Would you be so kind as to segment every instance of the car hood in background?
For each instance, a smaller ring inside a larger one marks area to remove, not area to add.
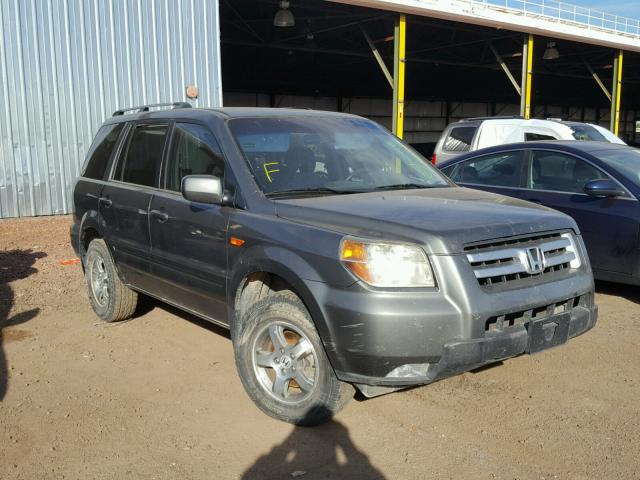
[[[462,253],[465,244],[481,241],[540,232],[567,229],[577,230],[575,222],[569,217],[546,207],[505,196],[459,187],[375,192],[280,200],[276,201],[277,216],[288,220],[327,229],[358,237],[411,242],[422,244],[427,252],[433,254],[451,254]]]

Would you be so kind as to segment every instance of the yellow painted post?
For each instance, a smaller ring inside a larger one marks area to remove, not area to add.
[[[621,49],[614,60],[614,64],[612,97],[610,129],[617,137],[619,134],[620,112],[621,99],[622,81],[623,53]]]
[[[393,88],[393,111],[392,132],[399,138],[403,138],[404,124],[404,112],[405,68],[406,42],[406,16],[402,14],[397,21],[394,31],[394,65]]]
[[[529,33],[527,44],[527,56],[526,63],[527,61],[526,78],[526,87],[524,91],[524,119],[530,119],[531,115],[531,99],[532,85],[533,63],[533,35]]]

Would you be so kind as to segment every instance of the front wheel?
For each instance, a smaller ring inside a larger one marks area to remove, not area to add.
[[[270,295],[256,302],[232,329],[232,334],[237,368],[245,390],[258,407],[272,417],[298,425],[318,425],[331,419],[333,415],[340,411],[353,396],[354,390],[352,386],[337,379],[329,362],[310,316],[303,303],[291,292]]]

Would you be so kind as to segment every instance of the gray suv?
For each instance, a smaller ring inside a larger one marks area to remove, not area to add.
[[[405,387],[428,383],[499,360],[560,345],[592,328],[596,321],[592,273],[579,231],[572,218],[541,206],[493,194],[458,187],[420,156],[374,122],[347,114],[279,109],[192,109],[186,104],[174,104],[173,108],[153,111],[147,106],[115,113],[98,131],[74,191],[75,216],[70,239],[82,261],[92,308],[106,322],[132,317],[140,294],[149,295],[230,329],[238,372],[249,397],[268,415],[300,425],[320,424],[339,411],[354,394],[354,386],[368,398]]]

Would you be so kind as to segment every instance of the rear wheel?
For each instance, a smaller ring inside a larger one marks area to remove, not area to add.
[[[137,293],[130,289],[121,282],[112,259],[105,243],[102,239],[95,239],[90,242],[84,260],[85,274],[90,302],[95,313],[104,321],[111,322],[130,318],[135,311],[137,303]]]
[[[243,386],[256,405],[270,416],[296,425],[317,425],[325,422],[344,407],[354,394],[353,387],[337,379],[323,349],[321,342],[308,312],[298,297],[290,292],[269,295],[251,306],[232,330],[236,363]]]

